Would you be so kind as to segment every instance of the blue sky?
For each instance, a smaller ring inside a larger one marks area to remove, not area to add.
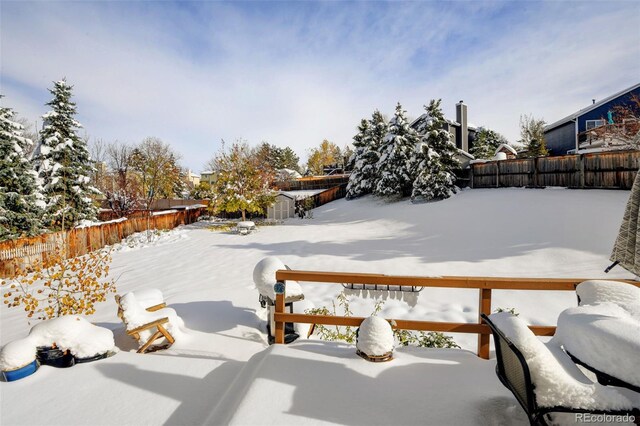
[[[301,157],[326,138],[342,146],[350,142],[360,118],[368,116],[377,108],[389,116],[399,100],[412,117],[418,116],[431,98],[442,98],[445,115],[454,118],[456,102],[462,99],[468,104],[470,122],[490,127],[517,141],[519,114],[530,113],[550,122],[640,81],[640,2],[425,1],[421,2],[105,2],[7,1],[0,2],[0,92],[6,96],[1,101],[32,121],[47,111],[51,81],[66,77],[73,86],[80,120],[90,137],[136,143],[148,136],[156,136],[171,144],[182,155],[184,165],[198,172],[216,152],[222,139],[228,142],[242,138],[255,145],[264,140],[280,146],[291,146]]]

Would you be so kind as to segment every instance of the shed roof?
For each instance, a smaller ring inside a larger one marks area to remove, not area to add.
[[[544,131],[548,131],[560,126],[581,116],[619,97],[640,87],[640,83],[638,83],[628,88],[618,92],[574,113],[567,116],[562,119],[550,124],[544,127]]]

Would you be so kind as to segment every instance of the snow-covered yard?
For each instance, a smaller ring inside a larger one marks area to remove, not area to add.
[[[495,378],[495,361],[483,361],[466,351],[405,348],[389,363],[367,363],[355,355],[355,348],[341,344],[307,340],[287,347],[268,347],[265,331],[267,312],[260,308],[252,277],[253,266],[265,256],[277,256],[293,269],[362,272],[407,275],[462,275],[603,278],[629,191],[493,189],[466,190],[451,199],[437,203],[413,205],[406,201],[388,205],[372,198],[335,201],[315,210],[312,220],[291,219],[281,226],[264,227],[247,236],[211,231],[202,223],[180,228],[146,247],[126,247],[114,253],[112,272],[118,279],[119,293],[150,287],[161,289],[167,302],[184,320],[189,332],[168,350],[149,355],[129,353],[136,343],[124,333],[114,300],[100,305],[90,321],[113,330],[121,352],[108,359],[61,370],[45,367],[21,381],[0,384],[0,424],[200,424],[205,423],[265,424],[324,423],[358,424],[506,424],[527,422],[515,399]],[[390,296],[380,314],[386,317],[461,322],[477,322],[477,290],[426,288],[414,306]],[[573,293],[494,291],[493,307],[515,308],[528,323],[554,325],[561,310],[577,304]],[[30,328],[22,312],[1,308],[1,345],[26,335]],[[330,305],[341,286],[303,283],[306,300],[297,307]],[[375,301],[353,297],[351,305],[355,315],[370,315]],[[477,335],[454,335],[458,344],[474,353]],[[632,278],[623,269],[615,268],[606,278]]]

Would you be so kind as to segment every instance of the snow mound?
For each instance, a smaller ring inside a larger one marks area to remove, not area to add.
[[[44,321],[38,324],[31,329],[28,337],[11,342],[4,346],[0,354],[0,368],[7,370],[18,368],[27,364],[35,359],[36,350],[38,346],[52,346],[54,342],[63,351],[69,350],[73,355],[79,358],[90,357],[110,351],[116,351],[113,333],[108,329],[94,325],[82,317],[75,315],[69,315]]]
[[[277,270],[283,270],[288,269],[279,258],[271,256],[272,257],[267,257],[259,261],[254,268],[253,273],[253,280],[260,294],[275,300],[274,286],[277,282],[275,276]],[[286,297],[296,297],[303,294],[301,286],[296,281],[286,281]]]
[[[614,303],[601,303],[594,305],[587,305],[565,310],[559,316],[556,336],[567,351],[591,367],[632,384],[640,387],[640,371],[637,367],[640,350],[640,322],[630,315],[628,311]]]
[[[179,317],[174,309],[170,308],[163,308],[156,311],[150,312],[138,301],[134,292],[130,292],[123,295],[120,300],[120,305],[123,311],[123,318],[127,325],[127,329],[131,330],[166,317],[170,320],[165,326],[168,332],[177,340],[185,335],[184,327],[185,329],[184,321]],[[139,333],[140,338],[139,343],[144,344],[151,336],[154,333],[148,329]]]
[[[57,346],[63,350],[69,350],[74,355],[80,358],[91,357],[114,349],[115,346],[113,334],[111,330],[91,324],[88,320],[76,315],[69,315],[45,321],[33,327],[30,332],[29,337],[36,342],[36,346],[49,346],[55,342]]]
[[[580,305],[592,305],[604,302],[611,302],[616,304],[624,309],[632,315],[636,320],[640,321],[640,288],[630,284],[621,282],[600,280],[591,280],[580,283],[576,288],[576,292],[580,300]]]
[[[546,344],[542,343],[527,326],[523,320],[507,312],[490,315],[491,320],[522,353],[528,365],[535,388],[534,391],[538,405],[545,407],[561,406],[591,410],[625,410],[634,408],[632,402],[625,396],[616,390],[593,382],[585,376],[565,353],[555,339]]]
[[[360,326],[358,332],[356,346],[359,351],[370,356],[381,356],[393,351],[394,345],[394,333],[388,321],[380,317],[374,316],[370,316],[363,321]]]
[[[189,238],[185,229],[180,227],[167,231],[154,230],[138,232],[130,235],[119,243],[114,245],[113,246],[114,251],[118,252],[122,251],[123,252],[161,245],[175,242]]]
[[[32,343],[30,339],[20,339],[7,343],[0,352],[0,369],[4,371],[8,371],[16,369],[28,364],[36,359],[36,346]]]

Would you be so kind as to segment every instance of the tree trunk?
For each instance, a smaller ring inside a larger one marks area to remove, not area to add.
[[[242,215],[242,221],[245,221],[246,219],[246,214],[244,208],[242,211],[241,209]]]

